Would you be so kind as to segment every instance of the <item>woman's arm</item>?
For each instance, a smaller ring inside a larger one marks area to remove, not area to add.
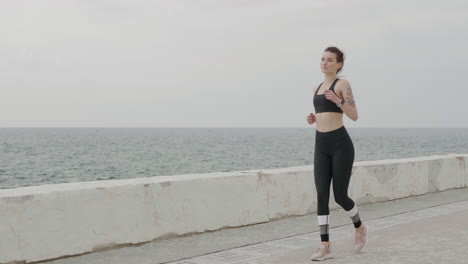
[[[356,106],[351,87],[348,81],[342,79],[342,81],[338,83],[339,85],[339,89],[342,91],[342,95],[345,101],[345,103],[340,107],[343,111],[348,117],[354,121],[357,121],[358,117],[358,114]]]

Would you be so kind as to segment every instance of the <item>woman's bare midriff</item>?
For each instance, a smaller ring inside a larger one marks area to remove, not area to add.
[[[317,113],[316,116],[316,129],[320,132],[328,132],[339,128],[343,126],[343,113],[333,112],[325,112],[321,113]]]

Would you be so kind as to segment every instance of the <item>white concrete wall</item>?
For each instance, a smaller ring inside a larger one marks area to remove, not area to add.
[[[308,214],[316,211],[316,195],[313,176],[313,166],[192,175],[167,176],[122,180],[84,182],[28,187],[0,190],[0,263],[19,261],[30,262],[89,252],[122,244],[138,243],[191,233],[259,223],[287,216]],[[348,194],[359,204],[383,201],[454,188],[464,188],[468,186],[468,154],[454,154],[450,155],[390,160],[355,162]],[[331,193],[330,208],[338,208]]]

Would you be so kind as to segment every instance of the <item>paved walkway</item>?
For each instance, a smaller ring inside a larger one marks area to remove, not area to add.
[[[330,237],[336,257],[322,262],[312,262],[308,260],[320,243],[316,214],[284,219],[256,225],[228,229],[148,243],[139,246],[122,248],[44,262],[48,264],[157,264],[161,263],[174,264],[272,264],[319,263],[380,263],[468,263],[468,188],[429,194],[380,203],[358,206],[361,218],[369,228],[368,243],[361,254],[353,254],[353,226],[350,219],[342,209],[331,211],[330,224]]]
[[[353,253],[353,240],[354,228],[348,226],[331,229],[330,233],[333,238],[333,249],[336,255],[333,259],[327,260],[321,263],[344,263],[348,264],[369,263],[468,263],[468,201],[454,203],[368,221],[366,223],[369,228],[368,244],[359,255]],[[294,264],[311,263],[308,259],[319,242],[319,232],[310,233],[233,249],[175,262],[170,262],[176,264],[217,264],[221,263],[238,264]]]

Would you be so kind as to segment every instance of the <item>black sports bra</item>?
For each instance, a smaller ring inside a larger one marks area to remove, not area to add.
[[[323,83],[323,81],[317,89],[314,95],[313,102],[315,109],[316,113],[327,112],[336,112],[343,113],[343,110],[330,100],[327,99],[324,94],[318,94],[318,91]],[[334,89],[335,85],[339,79],[338,77],[332,84],[330,88],[334,93]]]

